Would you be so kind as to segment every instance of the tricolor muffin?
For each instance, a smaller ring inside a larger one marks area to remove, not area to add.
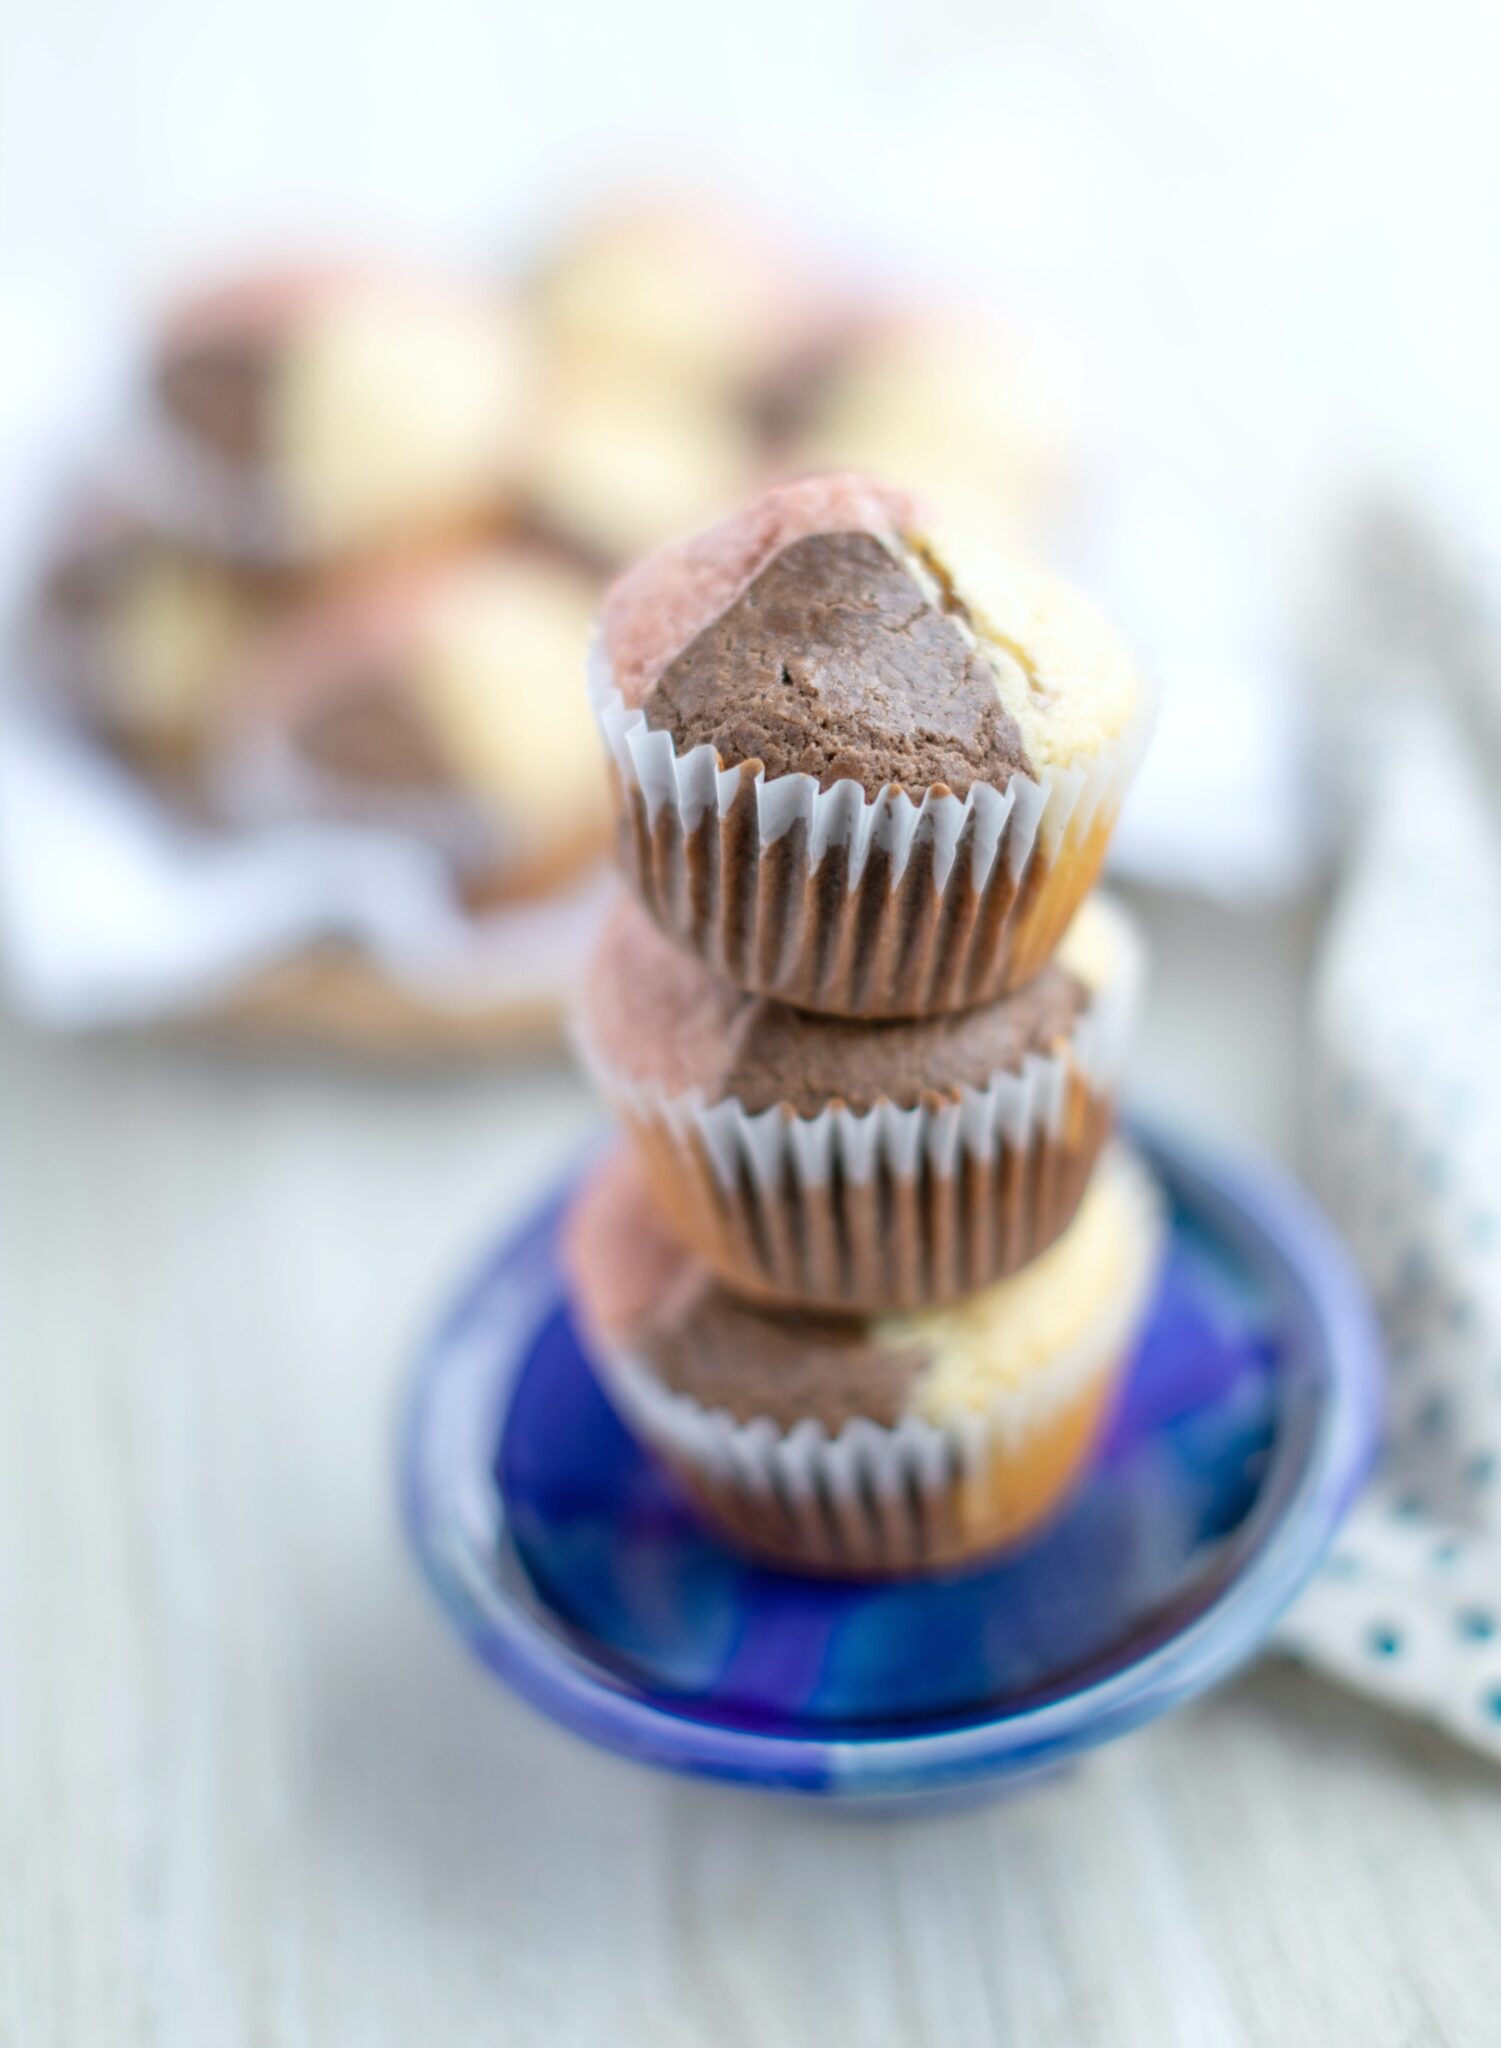
[[[257,648],[256,657],[227,689],[214,739],[213,779],[226,814],[244,826],[332,818],[388,829],[427,846],[449,866],[461,898],[473,907],[546,892],[600,858],[608,842],[608,798],[581,677],[596,588],[578,568],[531,549],[513,546],[471,552],[403,573],[380,571],[304,608]]]
[[[84,504],[71,518],[31,600],[23,634],[27,661],[38,680],[96,736],[148,774],[181,782],[196,770],[219,690],[288,594],[287,579],[237,570],[178,546],[106,502]]]
[[[661,927],[730,981],[814,1011],[856,1017],[916,1017],[977,1005],[1023,984],[1044,964],[1097,873],[1150,720],[1150,698],[1133,663],[1095,611],[1054,579],[933,524],[908,496],[851,474],[780,486],[693,541],[662,550],[618,581],[605,605],[591,686],[616,775],[622,868]]]
[[[519,501],[526,524],[606,574],[726,513],[753,488],[760,470],[753,435],[731,408],[706,397],[690,383],[646,377],[607,361],[585,364],[554,362],[547,366],[532,426]]]
[[[464,527],[491,515],[513,488],[535,395],[531,344],[516,314],[497,300],[442,283],[379,273],[328,270],[251,276],[188,301],[166,324],[152,370],[149,424],[131,446],[128,478],[157,521],[218,552],[278,561],[323,559]]]
[[[663,936],[632,898],[622,897],[601,935],[582,987],[575,1029],[585,1061],[631,1137],[671,1229],[731,1287],[759,1298],[829,1310],[884,1310],[948,1301],[1017,1269],[1046,1249],[1071,1221],[1108,1130],[1140,974],[1139,946],[1124,913],[1095,896],[1080,909],[1053,959],[1021,991],[969,1010],[926,1019],[863,1022],[813,1015],[733,987]]]
[[[1062,1503],[1084,1468],[1152,1291],[1159,1229],[1156,1201],[1144,1171],[1122,1150],[1107,1154],[1068,1230],[1031,1265],[951,1306],[892,1316],[834,1318],[756,1308],[728,1291],[662,1231],[635,1162],[618,1155],[588,1184],[571,1217],[564,1251],[583,1334],[604,1383],[629,1425],[677,1471],[708,1516],[740,1547],[783,1568],[820,1574],[895,1576],[954,1565],[1029,1538]]]
[[[564,242],[533,280],[530,303],[550,353],[574,371],[656,381],[710,399],[731,402],[759,385],[792,353],[821,311],[821,299],[804,268],[781,242],[731,208],[704,199],[645,197],[596,218]]]
[[[866,310],[842,325],[769,385],[760,408],[784,469],[795,474],[850,468],[896,478],[969,529],[1019,542],[1039,532],[1060,511],[1065,494],[1067,436],[1059,392],[1039,361],[1012,335],[978,311],[938,306]]]

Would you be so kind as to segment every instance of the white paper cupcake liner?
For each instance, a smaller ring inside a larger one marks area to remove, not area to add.
[[[641,1152],[670,1221],[682,1239],[732,1285],[758,1296],[825,1309],[872,1310],[923,1306],[989,1283],[1041,1253],[1070,1221],[1112,1122],[1114,1095],[1129,1044],[1142,972],[1141,948],[1129,919],[1110,907],[1112,970],[1057,1054],[1028,1053],[1016,1070],[994,1073],[983,1087],[961,1089],[954,1100],[903,1107],[886,1100],[859,1112],[837,1102],[808,1117],[780,1104],[752,1113],[736,1097],[707,1098],[701,1089],[678,1094],[619,1073],[600,1057],[581,1027],[576,1033],[583,1060]]]
[[[1145,1168],[1121,1147],[1103,1165],[1123,1192],[1129,1280],[1099,1310],[1085,1335],[1023,1381],[998,1393],[989,1406],[936,1422],[911,1414],[892,1427],[856,1417],[832,1434],[813,1416],[784,1428],[765,1416],[743,1421],[667,1388],[645,1360],[626,1353],[600,1358],[601,1377],[627,1424],[679,1472],[702,1505],[738,1543],[795,1570],[879,1576],[912,1573],[1005,1546],[1028,1533],[1057,1505],[1088,1455],[1114,1374],[1123,1365],[1152,1295],[1163,1232],[1161,1200]]]
[[[623,807],[621,856],[628,875],[659,923],[731,981],[809,1009],[854,1016],[908,1016],[970,1006],[1018,986],[1040,967],[1096,874],[1120,805],[1151,731],[1149,707],[1121,738],[1079,766],[1013,776],[1004,790],[977,783],[965,798],[931,790],[918,799],[896,788],[872,798],[852,779],[822,790],[814,777],[799,773],[770,778],[747,764],[724,768],[708,742],[681,754],[668,733],[651,729],[642,710],[626,705],[598,640],[590,661],[590,695],[617,778]]]

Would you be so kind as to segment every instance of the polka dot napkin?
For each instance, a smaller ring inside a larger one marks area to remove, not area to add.
[[[1388,1447],[1380,1476],[1351,1516],[1331,1560],[1281,1631],[1284,1648],[1387,1701],[1428,1718],[1501,1758],[1501,637],[1425,537],[1389,518],[1364,531],[1323,659],[1331,721],[1324,742],[1344,831],[1340,875],[1316,980],[1309,1148],[1314,1179],[1371,1280],[1389,1339]]]

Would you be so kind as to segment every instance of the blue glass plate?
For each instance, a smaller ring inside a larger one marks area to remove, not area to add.
[[[485,1261],[423,1353],[402,1436],[404,1518],[425,1573],[462,1635],[495,1672],[543,1711],[588,1738],[647,1763],[770,1789],[864,1800],[946,1802],[1030,1777],[1183,1701],[1249,1658],[1320,1559],[1373,1454],[1379,1411],[1380,1347],[1364,1293],[1333,1230],[1296,1186],[1264,1165],[1221,1159],[1154,1131],[1134,1133],[1168,1194],[1172,1229],[1161,1284],[1133,1369],[1092,1475],[1066,1514],[1030,1549],[996,1564],[899,1586],[806,1581],[743,1563],[703,1528],[671,1477],[633,1443],[600,1393],[577,1342],[556,1259],[558,1224],[576,1176]]]

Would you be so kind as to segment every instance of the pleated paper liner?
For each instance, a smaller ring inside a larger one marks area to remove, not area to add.
[[[597,1360],[602,1381],[629,1427],[671,1467],[709,1518],[735,1546],[782,1569],[824,1576],[901,1577],[952,1566],[1012,1547],[1032,1535],[1059,1508],[1084,1472],[1152,1292],[1163,1228],[1159,1195],[1144,1168],[1122,1148],[1104,1163],[1126,1193],[1130,1281],[1101,1308],[1084,1336],[1022,1381],[998,1392],[988,1407],[958,1414],[941,1424],[911,1415],[892,1428],[858,1417],[832,1435],[811,1416],[783,1429],[766,1416],[744,1422],[668,1389],[642,1359],[617,1354]]]
[[[1123,797],[1150,733],[1150,709],[1115,743],[1075,766],[1013,777],[1003,792],[978,783],[963,800],[937,785],[918,800],[894,787],[872,799],[852,780],[824,790],[807,774],[766,778],[758,761],[725,768],[707,743],[684,754],[622,699],[596,646],[590,689],[611,759],[617,804],[619,858],[626,877],[660,926],[730,982],[815,1012],[865,1018],[921,1016],[975,1006],[1026,983],[1046,961],[1100,869]]]
[[[1027,1055],[1014,1070],[993,1073],[980,1085],[907,1107],[886,1100],[858,1113],[841,1102],[805,1117],[783,1104],[751,1114],[735,1097],[706,1100],[701,1090],[675,1095],[611,1069],[579,1029],[580,1051],[643,1161],[673,1233],[735,1290],[756,1298],[826,1310],[871,1311],[919,1307],[955,1298],[1014,1272],[1048,1247],[1070,1223],[1112,1124],[1115,1092],[1129,1043],[1141,974],[1141,951],[1129,920],[1111,906],[1107,912],[1111,968],[1061,1048]]]

